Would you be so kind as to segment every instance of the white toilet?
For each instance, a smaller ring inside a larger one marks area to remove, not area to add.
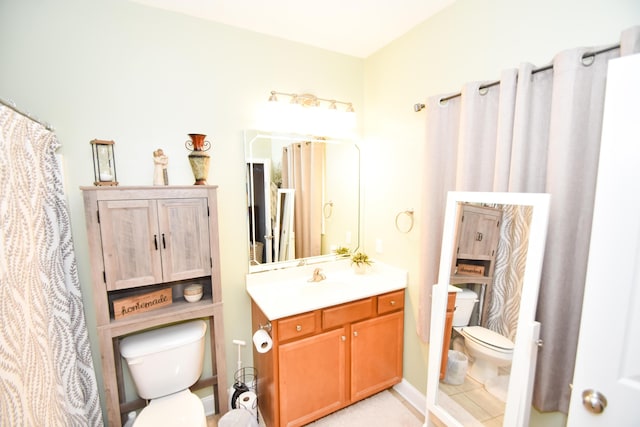
[[[499,373],[499,368],[511,366],[513,352],[513,342],[500,334],[480,326],[468,326],[474,306],[478,300],[475,292],[469,289],[462,288],[461,292],[456,292],[456,307],[453,320],[453,326],[464,338],[466,350],[474,361],[471,366],[468,375],[483,384],[497,377]]]
[[[120,352],[126,361],[139,396],[151,401],[136,417],[134,423],[135,427],[158,426],[185,426],[206,427],[206,417],[201,400],[189,390],[201,375],[203,366],[206,323],[200,319],[144,332],[123,338],[120,343]]]

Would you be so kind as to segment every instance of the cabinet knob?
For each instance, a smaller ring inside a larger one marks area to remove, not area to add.
[[[354,337],[357,337],[358,336],[358,332],[356,331],[353,332]]]
[[[391,302],[390,300],[390,305],[393,306],[397,303],[395,302],[397,301],[393,300]]]
[[[296,331],[299,332],[302,330],[302,326],[301,325],[297,325],[296,327]]]
[[[341,338],[342,341],[346,341],[346,336],[344,335],[342,335]]]

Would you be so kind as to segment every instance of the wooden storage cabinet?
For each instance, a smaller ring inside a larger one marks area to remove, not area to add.
[[[122,373],[122,360],[119,353],[119,341],[123,336],[151,328],[193,319],[202,318],[208,320],[212,376],[200,379],[191,389],[213,387],[217,412],[225,412],[227,408],[227,392],[220,273],[216,186],[172,186],[168,187],[82,187],[92,270],[98,334],[100,345],[108,422],[109,426],[121,426],[125,413],[145,406],[143,400],[126,401]],[[113,308],[113,301],[125,298],[133,298],[161,289],[171,289],[171,303],[163,307],[115,319]],[[203,284],[203,298],[194,303],[186,302],[182,294],[184,287],[192,283]]]
[[[98,201],[98,210],[107,290],[125,289],[140,286],[206,276],[211,267],[207,207],[207,198],[179,199],[155,200],[146,199],[124,200],[108,200]]]
[[[269,322],[256,304],[252,300],[252,319],[254,331],[267,324],[271,325],[271,332],[274,342],[272,350],[266,353],[259,353],[254,350],[254,363],[258,372],[258,401],[261,413],[268,426],[294,427],[304,425],[400,382],[402,377],[404,289],[385,294]]]
[[[456,240],[457,246],[453,257],[451,277],[451,284],[472,283],[490,284],[493,279],[493,274],[495,267],[495,258],[499,237],[502,209],[467,204],[461,204],[458,214],[458,224]]]

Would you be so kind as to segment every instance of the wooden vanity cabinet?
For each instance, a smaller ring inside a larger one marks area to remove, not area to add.
[[[286,427],[302,426],[392,386],[402,380],[403,328],[404,289],[385,294],[272,321],[270,325],[274,344],[272,350],[266,353],[258,353],[254,348],[254,364],[258,372],[258,403],[266,425]],[[252,300],[252,319],[254,331],[270,322]]]
[[[344,406],[347,401],[346,389],[347,377],[347,355],[346,328],[344,327],[280,345],[278,349],[279,356],[278,369],[279,375],[278,382],[281,426],[305,425]]]
[[[145,405],[142,399],[126,400],[119,343],[122,337],[139,331],[183,321],[202,318],[208,321],[212,375],[201,379],[190,389],[213,388],[217,413],[224,413],[227,409],[227,390],[223,330],[216,186],[126,187],[82,187],[89,247],[98,336],[100,346],[108,425],[121,427],[124,415]],[[142,297],[163,289],[170,298],[167,305],[137,314],[116,316],[114,302]],[[203,284],[203,296],[200,301],[192,303],[185,301],[182,290],[191,283]]]
[[[445,319],[445,325],[443,341],[442,354],[441,361],[440,380],[443,380],[446,374],[447,369],[448,353],[450,345],[450,341],[452,332],[452,326],[455,309],[456,296],[456,292],[449,292],[448,295],[447,305]]]

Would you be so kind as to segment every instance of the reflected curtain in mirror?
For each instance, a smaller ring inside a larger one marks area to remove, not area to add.
[[[522,290],[522,285],[526,263],[529,234],[529,227],[531,220],[532,210],[530,206],[506,205],[502,207],[503,213],[500,235],[496,257],[496,264],[492,286],[488,287],[487,296],[487,315],[483,317],[487,320],[485,326],[515,342]]]
[[[321,241],[323,215],[322,210],[324,189],[325,151],[325,144],[312,142],[293,143],[283,149],[282,168],[282,187],[295,190],[295,199],[296,199],[294,220],[295,244],[295,258],[302,258],[321,255]]]

